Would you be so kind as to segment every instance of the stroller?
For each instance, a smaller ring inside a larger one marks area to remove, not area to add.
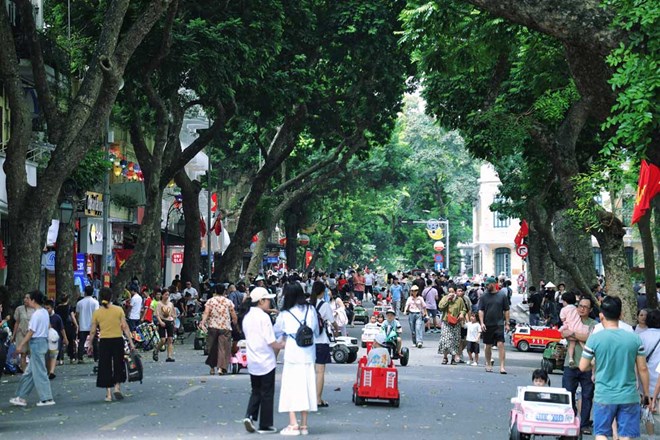
[[[144,322],[136,327],[136,329],[133,333],[133,337],[134,343],[136,347],[141,347],[145,351],[149,351],[154,349],[156,345],[160,342],[160,338],[157,327],[152,323],[148,322]]]

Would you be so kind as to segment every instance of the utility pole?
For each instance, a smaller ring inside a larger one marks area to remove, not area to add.
[[[103,240],[102,245],[101,268],[101,276],[103,281],[105,282],[105,275],[108,271],[107,261],[108,259],[109,235],[108,218],[110,190],[109,189],[109,171],[105,171],[103,178],[103,193],[102,197],[103,205],[102,230]],[[114,142],[114,133],[110,129],[110,120],[108,116],[106,123],[106,141],[104,147],[104,156],[106,161],[109,160],[109,152],[110,144]]]

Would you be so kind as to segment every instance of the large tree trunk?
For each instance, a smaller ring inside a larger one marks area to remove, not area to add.
[[[651,229],[651,219],[652,211],[650,208],[640,219],[637,223],[642,243],[644,263],[644,278],[645,282],[647,299],[649,308],[656,309],[658,305],[657,295],[654,294],[656,281],[655,280],[656,269],[655,265],[653,239]]]
[[[284,224],[285,226],[285,234],[287,239],[285,248],[285,252],[287,257],[287,265],[290,270],[293,270],[297,268],[297,232],[299,227],[298,220],[298,216],[292,209],[286,212]]]
[[[67,224],[60,222],[58,232],[56,247],[57,248],[55,266],[56,290],[58,299],[60,295],[65,294],[73,301],[79,295],[74,295],[74,291],[75,287],[73,274],[74,270],[73,264],[75,257],[73,253],[74,243],[75,219],[73,219]]]
[[[534,286],[538,288],[540,281],[546,281],[555,278],[554,266],[545,242],[540,234],[536,230],[534,221],[529,221],[529,235],[526,241],[529,250],[528,261],[529,274],[528,279],[528,287]]]
[[[577,229],[573,220],[567,215],[565,209],[555,213],[553,224],[553,229],[555,238],[565,257],[571,261],[579,268],[583,278],[590,286],[596,283],[597,275],[594,264],[591,239],[591,235],[586,232],[582,229]],[[550,281],[557,285],[561,282],[565,283],[567,290],[575,289],[578,286],[569,273],[558,267],[554,278],[545,280]]]
[[[147,249],[143,269],[143,274],[141,280],[142,283],[151,289],[157,286],[161,286],[162,280],[162,268],[163,258],[162,254],[163,250],[162,245],[162,238],[160,234],[156,234],[153,241],[149,245]],[[156,227],[160,231],[160,223],[159,221]]]
[[[154,242],[160,243],[161,230],[162,200],[163,193],[158,184],[157,180],[149,178],[149,173],[145,173],[145,180],[144,180],[147,204],[144,215],[142,224],[139,229],[137,241],[133,253],[123,266],[115,278],[112,287],[114,298],[118,297],[134,275],[144,281],[143,274],[148,251]]]
[[[615,296],[620,298],[622,302],[622,319],[626,322],[632,324],[636,323],[637,307],[637,303],[635,294],[632,288],[630,277],[630,272],[625,255],[623,239],[625,232],[622,222],[615,216],[611,213],[604,210],[599,212],[600,226],[600,230],[594,230],[594,235],[598,241],[602,253],[605,272],[606,291],[609,296]]]
[[[38,288],[39,284],[41,261],[43,246],[42,233],[43,225],[41,216],[33,215],[21,215],[14,209],[9,210],[9,229],[15,231],[22,231],[23,235],[20,239],[12,234],[10,245],[8,249],[8,277],[7,282],[10,294],[10,301],[13,306],[22,304],[21,298],[30,291]]]
[[[256,275],[260,273],[262,268],[263,262],[263,256],[266,249],[268,238],[271,234],[271,230],[263,230],[258,233],[258,239],[254,247],[250,261],[246,270],[246,273],[251,273]]]
[[[176,184],[180,187],[183,201],[183,208],[185,217],[184,254],[183,266],[181,272],[181,279],[185,282],[190,280],[194,287],[199,290],[199,275],[201,267],[201,241],[200,226],[201,216],[199,204],[199,194],[201,190],[201,184],[197,181],[192,181],[183,170],[176,175],[175,180]]]

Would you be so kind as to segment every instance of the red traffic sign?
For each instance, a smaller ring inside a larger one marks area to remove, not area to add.
[[[443,254],[435,254],[434,257],[434,262],[439,263],[443,262],[444,261],[444,257]]]
[[[518,256],[522,258],[526,258],[528,254],[529,251],[527,246],[523,244],[518,247],[517,246],[516,252]]]

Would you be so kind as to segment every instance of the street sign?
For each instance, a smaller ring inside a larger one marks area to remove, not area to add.
[[[528,247],[524,244],[517,247],[516,252],[518,256],[522,258],[526,258],[528,254]]]
[[[183,253],[172,253],[171,259],[173,264],[182,264],[184,255]]]
[[[443,263],[441,262],[436,262],[434,266],[434,270],[437,271],[439,271],[443,269]]]
[[[442,254],[435,254],[434,257],[434,262],[437,263],[442,263],[444,260],[444,255]]]

